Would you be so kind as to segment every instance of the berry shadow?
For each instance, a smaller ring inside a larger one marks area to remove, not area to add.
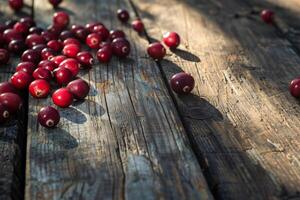
[[[74,105],[79,111],[84,113],[88,115],[95,116],[99,117],[104,115],[106,111],[100,104],[94,101],[89,99],[84,99],[86,100],[77,101],[73,103],[73,107]]]
[[[77,147],[78,147],[78,143],[77,139],[70,134],[70,133],[65,130],[58,127],[54,129],[46,129],[46,136],[49,140],[53,141],[53,143],[57,144],[63,148],[66,149],[73,149]]]
[[[188,51],[181,49],[170,49],[174,54],[185,60],[193,62],[201,62],[201,59],[196,55]]]
[[[81,124],[85,123],[87,120],[86,116],[80,111],[76,108],[74,107],[70,107],[65,109],[60,109],[60,113],[61,117],[65,118],[70,121],[74,123]]]

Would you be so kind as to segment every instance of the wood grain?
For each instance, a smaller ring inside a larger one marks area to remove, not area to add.
[[[176,31],[181,35],[183,40],[179,50],[173,52],[169,51],[166,59],[161,62],[162,73],[168,79],[175,73],[183,70],[192,74],[196,80],[196,86],[192,94],[188,96],[180,96],[174,95],[180,113],[184,120],[184,125],[192,141],[194,150],[200,160],[211,189],[215,197],[222,199],[280,199],[299,198],[300,169],[299,162],[299,142],[300,124],[299,117],[300,111],[299,102],[290,96],[287,89],[290,80],[299,74],[300,60],[290,42],[283,37],[279,37],[276,28],[265,24],[260,20],[259,15],[238,18],[234,17],[237,12],[249,12],[252,8],[243,1],[233,0],[216,1],[212,0],[188,0],[184,1],[178,0],[161,1],[155,0],[133,0],[137,13],[144,21],[150,41],[160,40],[164,31]]]
[[[100,20],[110,28],[121,28],[125,30],[128,38],[132,44],[132,53],[128,59],[121,60],[114,58],[108,65],[96,64],[91,71],[81,71],[81,77],[89,82],[92,88],[87,100],[66,109],[59,109],[63,120],[55,130],[46,130],[38,125],[36,115],[41,106],[52,104],[50,98],[45,100],[29,99],[29,119],[26,179],[26,199],[149,199],[212,199],[198,162],[190,147],[187,137],[172,101],[163,82],[158,69],[150,59],[146,58],[145,48],[146,40],[142,39],[125,25],[121,25],[116,19],[115,13],[120,6],[129,8],[126,2],[117,0],[107,1],[102,0],[86,1],[75,1],[64,1],[61,8],[71,14],[73,23],[82,24],[95,20]],[[45,27],[51,21],[50,17],[54,11],[48,5],[44,5],[42,1],[36,1],[36,20]]]

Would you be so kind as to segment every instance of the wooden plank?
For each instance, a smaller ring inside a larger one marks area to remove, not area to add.
[[[162,72],[168,80],[174,73],[184,70],[192,74],[196,80],[196,86],[192,94],[188,96],[180,96],[174,95],[181,115],[192,141],[195,150],[200,160],[211,189],[215,197],[223,199],[272,199],[299,198],[300,169],[299,162],[299,142],[300,124],[299,117],[300,111],[299,102],[290,96],[287,88],[290,81],[299,72],[300,60],[288,41],[279,37],[275,28],[262,23],[258,16],[243,17],[236,19],[232,16],[237,12],[248,12],[250,8],[244,1],[232,0],[217,1],[191,0],[184,1],[176,0],[161,1],[155,0],[133,0],[133,3],[146,26],[150,41],[154,39],[160,39],[165,31],[176,31],[181,35],[183,40],[179,50],[167,53],[167,58],[161,62]]]
[[[110,28],[121,28],[126,30],[128,37],[132,44],[132,53],[128,59],[122,60],[114,58],[109,65],[97,64],[89,71],[82,71],[80,75],[92,85],[92,91],[85,102],[60,111],[63,120],[55,130],[47,130],[39,126],[36,119],[37,112],[41,106],[51,104],[50,99],[44,100],[35,100],[30,97],[26,182],[26,199],[187,199],[212,199],[199,165],[195,156],[191,150],[185,133],[180,120],[158,70],[153,62],[145,57],[145,52],[143,48],[146,42],[125,26],[121,25],[116,19],[115,12],[120,7],[128,7],[125,3],[118,0],[106,1],[102,0],[88,1],[64,1],[62,8],[72,15],[72,21],[78,23],[85,23],[95,20],[100,20]],[[53,10],[41,1],[36,1],[36,15],[38,22],[45,26],[50,23]]]

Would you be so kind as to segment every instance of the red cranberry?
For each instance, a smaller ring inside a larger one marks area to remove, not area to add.
[[[298,79],[293,79],[295,80],[291,81],[289,88],[291,95],[297,98],[299,98],[300,96],[300,78],[296,78]]]
[[[50,106],[46,106],[46,107],[41,108],[40,112],[38,114],[38,120],[41,125],[47,128],[51,128],[56,127],[60,120],[60,116],[58,111],[54,108]]]
[[[139,33],[142,33],[144,30],[144,25],[142,21],[138,19],[136,21],[135,19],[132,23],[132,26],[135,31]]]
[[[49,60],[53,61],[58,67],[65,59],[66,61],[67,57],[62,55],[58,55],[60,56],[56,56]]]
[[[61,68],[65,68],[69,69],[72,73],[74,77],[78,74],[79,70],[79,66],[80,66],[79,62],[76,59],[70,58],[66,59],[58,66]]]
[[[111,59],[112,55],[112,47],[110,45],[106,45],[108,46],[105,46],[99,49],[97,53],[97,57],[99,61],[100,62],[104,63],[108,63]]]
[[[109,30],[103,25],[96,25],[92,28],[92,32],[97,33],[101,36],[102,40],[107,40],[109,36]]]
[[[37,50],[29,49],[27,50],[23,53],[21,58],[23,62],[24,61],[27,61],[32,62],[36,64],[40,61],[40,54]]]
[[[151,44],[150,44],[147,50],[147,51],[150,57],[151,56],[153,59],[158,60],[163,59],[166,54],[166,50],[162,44],[158,42],[156,42]]]
[[[10,116],[10,114],[8,110],[4,105],[0,104],[0,124],[1,124],[7,121],[7,120]]]
[[[56,77],[56,82],[60,85],[65,85],[67,84],[72,80],[73,76],[72,72],[68,69],[64,68],[58,68],[54,71],[55,79]]]
[[[111,47],[111,43],[109,42],[101,42],[99,46],[99,48],[103,48],[109,46],[107,47]]]
[[[119,57],[125,57],[129,55],[130,51],[130,43],[124,38],[116,38],[118,39],[114,39],[111,45],[112,45],[112,48],[113,54]]]
[[[51,24],[53,25],[49,25],[47,28],[47,31],[51,33],[56,35],[57,37],[64,29],[64,27],[60,27],[54,24]]]
[[[266,23],[271,24],[273,22],[274,16],[274,12],[270,10],[265,9],[265,11],[264,9],[261,13],[261,19]]]
[[[18,64],[16,68],[16,71],[23,71],[29,74],[29,75],[33,75],[32,74],[35,69],[36,68],[34,63],[30,62],[22,62]]]
[[[4,93],[0,95],[0,104],[6,107],[10,114],[14,114],[15,113],[19,110],[20,110],[22,106],[22,101],[18,94],[12,93]]]
[[[55,52],[53,49],[49,48],[44,48],[41,53],[41,56],[43,60],[49,60],[54,57],[56,53]]]
[[[164,34],[163,37],[163,41],[168,47],[173,48],[177,48],[179,46],[180,42],[180,36],[175,32],[168,32]]]
[[[9,52],[5,49],[0,49],[0,64],[7,64],[9,61],[10,57]]]
[[[46,48],[48,47],[44,44],[38,44],[40,45],[36,45],[31,48],[36,51],[37,51],[40,55],[42,51],[45,47]]]
[[[21,23],[25,23],[29,28],[35,26],[36,24],[34,20],[32,19],[34,18],[28,17],[24,17],[19,20]]]
[[[9,43],[8,47],[9,51],[13,52],[14,53],[18,54],[25,50],[26,48],[26,46],[23,40],[13,40]]]
[[[89,47],[95,49],[93,48],[98,48],[99,45],[102,39],[101,40],[101,36],[97,33],[92,33],[88,35],[86,39],[86,43]]]
[[[42,68],[46,69],[50,71],[52,71],[58,67],[58,65],[54,62],[49,60],[44,60],[42,61],[38,64],[38,68]],[[52,60],[54,58],[50,59]]]
[[[15,73],[14,74],[11,78],[11,80],[10,78],[12,84],[13,84],[15,88],[20,89],[26,89],[29,85],[32,79],[31,75],[23,71],[19,71]]]
[[[8,3],[9,1],[9,5],[13,10],[18,11],[23,7],[23,4],[24,6],[23,0],[9,0]]]
[[[8,43],[13,40],[23,40],[23,38],[22,34],[21,34],[15,30],[11,29],[8,29],[3,32],[3,36],[6,42],[7,43]]]
[[[189,74],[184,72],[180,72],[172,76],[171,80],[170,81],[171,88],[174,89],[172,90],[178,94],[186,94],[190,93],[193,89],[195,84],[194,78]]]
[[[112,41],[117,38],[125,38],[126,35],[125,34],[122,30],[111,30],[110,33],[109,37],[111,41]]]
[[[74,44],[69,44],[64,47],[62,52],[65,56],[73,58],[76,58],[76,56],[80,51],[80,47],[78,45]]]
[[[123,9],[119,9],[117,12],[118,19],[122,22],[125,23],[129,20],[129,14],[127,10]]]
[[[9,82],[4,82],[0,83],[0,94],[10,92],[8,93],[13,93],[17,94],[17,91],[15,87]]]
[[[31,27],[29,30],[29,34],[41,34],[43,30],[44,29],[37,27]]]
[[[73,38],[74,36],[72,32],[68,30],[65,30],[64,32],[63,30],[59,36],[59,39],[63,41],[69,38]]]
[[[73,100],[73,96],[71,92],[67,89],[65,88],[61,88],[57,90],[53,93],[52,98],[54,104],[60,107],[64,108],[68,107],[72,104]]]
[[[89,31],[90,33],[93,32],[93,27],[99,25],[104,25],[102,23],[98,22],[91,22],[93,23],[89,23],[85,25],[85,29]]]
[[[51,71],[47,70],[49,69],[43,68],[37,68],[33,73],[33,78],[36,79],[42,79],[48,81],[50,81],[52,79],[52,75]]]
[[[74,44],[80,47],[81,45],[80,41],[76,40],[78,39],[71,38],[69,38],[63,41],[63,43],[64,46],[71,44]]]
[[[77,80],[72,81],[67,85],[67,89],[72,93],[75,99],[79,100],[83,100],[88,94],[90,89],[89,84],[85,81],[81,79],[77,79]]]
[[[82,51],[84,52],[79,52],[76,57],[79,62],[83,68],[89,68],[93,65],[94,61],[93,57],[91,53],[86,51]]]
[[[0,24],[0,33],[2,33],[7,29],[9,28],[5,25],[4,24]]]
[[[32,96],[36,98],[44,98],[48,96],[50,92],[51,86],[50,88],[50,84],[47,81],[42,79],[38,79],[30,83],[29,87],[29,91]]]
[[[59,27],[63,27],[63,28],[68,26],[69,22],[69,16],[66,12],[60,11],[61,12],[56,12],[53,16],[53,23],[54,25]]]
[[[25,23],[18,22],[14,25],[13,29],[18,32],[24,35],[28,34],[29,30],[29,26]]]
[[[85,42],[87,35],[88,37],[89,32],[85,29],[80,29],[75,32],[75,37],[80,40],[80,41]]]
[[[42,31],[41,35],[44,39],[46,42],[50,42],[49,41],[58,39],[58,35],[52,32],[48,31]]]
[[[59,4],[63,1],[61,0],[48,0],[50,4],[53,4],[51,5],[55,8],[59,6]]]
[[[52,49],[56,52],[58,52],[62,50],[63,46],[61,42],[57,40],[52,40],[48,42],[47,45],[48,47]]]
[[[80,25],[72,25],[70,30],[71,30],[72,33],[75,34],[77,30],[84,29],[84,27]]]
[[[46,43],[45,39],[41,36],[37,34],[32,34],[28,35],[25,42],[28,47],[31,48],[34,46],[42,44],[45,44]]]

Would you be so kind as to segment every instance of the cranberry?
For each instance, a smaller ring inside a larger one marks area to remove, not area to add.
[[[46,48],[48,47],[44,44],[38,44],[40,45],[36,45],[31,48],[36,51],[37,51],[40,55],[42,51],[45,47]]]
[[[22,52],[26,49],[26,46],[23,40],[13,40],[9,43],[8,47],[9,51],[13,52],[14,53],[18,54]]]
[[[78,39],[71,38],[69,38],[63,41],[63,43],[64,46],[71,44],[74,44],[80,47],[81,45],[80,41],[76,40]]]
[[[43,60],[49,60],[54,57],[56,53],[55,52],[53,49],[49,48],[44,48],[41,53],[41,56]]]
[[[41,34],[41,35],[47,43],[48,41],[49,43],[49,41],[58,39],[58,35],[52,32],[48,31],[43,31]]]
[[[178,94],[186,94],[190,93],[193,89],[195,84],[194,78],[189,74],[184,72],[180,72],[172,76],[170,83],[172,90]]]
[[[8,43],[13,40],[23,40],[23,38],[22,34],[21,34],[15,30],[13,29],[8,29],[3,32],[3,36],[6,42],[7,43]]]
[[[23,62],[24,61],[27,61],[32,62],[36,64],[40,61],[40,54],[37,50],[29,49],[27,50],[23,53],[21,58]]]
[[[73,100],[73,96],[71,92],[66,88],[61,88],[57,90],[53,93],[52,98],[54,104],[60,107],[64,108],[68,107],[72,104]]]
[[[39,61],[38,68],[42,68],[46,69],[50,71],[52,71],[58,67],[58,66],[55,62],[48,60],[44,60],[40,62]],[[53,60],[53,59],[54,58],[50,59]]]
[[[28,34],[29,30],[29,26],[25,23],[18,22],[14,25],[13,29],[18,32],[24,35]]]
[[[0,104],[0,124],[4,123],[5,122],[6,122],[10,115],[9,111],[8,110],[4,105]]]
[[[63,30],[59,36],[59,39],[63,41],[64,40],[68,39],[69,38],[73,38],[74,36],[72,32],[67,30],[64,31]]]
[[[57,37],[64,29],[64,27],[60,27],[54,24],[53,24],[49,26],[48,25],[47,30],[48,32],[56,35]]]
[[[291,81],[289,88],[291,95],[297,98],[299,98],[300,96],[300,78],[296,78],[298,79],[293,79],[295,80]]]
[[[5,49],[0,49],[0,64],[7,64],[9,62],[10,56],[9,52]]]
[[[112,41],[117,38],[125,38],[126,35],[125,34],[122,30],[111,30],[110,33],[109,37],[111,41]]]
[[[177,48],[179,46],[180,42],[180,36],[175,32],[168,32],[164,34],[163,37],[163,41],[168,47],[173,48]]]
[[[32,79],[31,75],[23,71],[19,71],[15,73],[14,73],[10,80],[11,80],[11,82],[14,86],[15,88],[20,89],[26,89],[29,85]]]
[[[4,47],[3,46],[5,43],[6,42],[2,33],[0,33],[0,47]]]
[[[67,89],[72,93],[75,99],[79,100],[83,100],[88,94],[90,89],[89,84],[85,81],[81,79],[77,79],[77,80],[72,81],[67,85]]]
[[[52,128],[56,126],[59,122],[60,120],[60,116],[58,111],[54,108],[50,106],[46,106],[46,107],[41,108],[40,112],[38,114],[38,120],[41,125],[47,128]]]
[[[33,73],[33,78],[36,79],[42,79],[48,81],[50,81],[52,79],[52,75],[51,71],[47,70],[49,69],[43,68],[37,68]]]
[[[30,75],[32,74],[35,69],[36,68],[34,63],[30,62],[22,62],[18,64],[16,68],[16,71],[23,71],[29,74]]]
[[[68,26],[69,22],[69,16],[66,12],[60,11],[61,12],[56,12],[53,16],[53,22],[54,26],[56,26],[64,28]]]
[[[61,0],[48,0],[50,4],[53,4],[51,5],[55,8],[59,6],[59,4],[63,1]]]
[[[274,12],[270,10],[265,9],[265,10],[262,11],[260,15],[262,20],[266,23],[271,24],[273,22],[274,16]]]
[[[75,37],[81,41],[84,42],[85,41],[87,36],[88,36],[89,32],[85,29],[80,29],[75,32]]]
[[[112,47],[110,45],[106,45],[108,46],[105,46],[99,49],[97,53],[97,57],[99,61],[100,62],[104,63],[108,63],[110,60],[112,56]]]
[[[107,40],[109,36],[109,30],[103,25],[95,25],[92,29],[92,31],[93,33],[97,33],[101,36],[102,40]]]
[[[91,48],[98,48],[99,45],[102,39],[101,38],[100,34],[96,33],[92,33],[88,35],[86,39],[86,44]]]
[[[41,36],[37,34],[32,34],[28,35],[25,42],[28,47],[31,48],[34,46],[41,44],[45,44],[46,43],[45,39]]]
[[[93,27],[99,25],[104,25],[102,23],[98,22],[91,22],[93,23],[89,23],[85,25],[85,29],[89,31],[90,33],[93,32]]]
[[[76,57],[79,62],[81,65],[81,66],[85,68],[89,68],[93,65],[94,61],[93,57],[91,53],[86,51],[82,51],[84,52],[79,52]]]
[[[129,20],[129,14],[127,10],[123,9],[119,9],[117,12],[118,19],[122,22],[125,23]]]
[[[144,25],[142,21],[138,19],[136,21],[135,19],[132,23],[132,26],[135,31],[139,33],[142,33],[144,30]]]
[[[9,0],[8,3],[9,1],[9,5],[13,10],[18,11],[22,8],[24,4],[23,0]]]
[[[80,51],[80,47],[78,45],[74,44],[69,44],[64,47],[62,52],[65,56],[73,58],[76,58],[76,56]]]
[[[107,47],[111,47],[111,43],[109,42],[102,42],[101,44],[100,42],[99,48],[103,48],[109,46]]]
[[[29,34],[41,34],[43,30],[44,29],[37,27],[31,27],[29,30]]]
[[[76,59],[70,58],[66,59],[59,65],[59,67],[64,68],[65,68],[69,69],[72,73],[74,77],[78,74],[79,70],[79,66],[80,66],[79,62]]]
[[[18,94],[7,92],[9,93],[2,93],[0,96],[0,104],[6,107],[10,114],[14,114],[15,113],[19,110],[20,110],[22,106],[22,101]]]
[[[7,29],[9,28],[5,25],[4,24],[0,24],[0,33],[2,33]]]
[[[29,28],[35,26],[36,24],[34,20],[32,19],[34,18],[28,17],[24,17],[19,20],[21,23],[25,23]]]
[[[56,56],[49,60],[53,61],[58,67],[65,59],[66,61],[67,57],[62,55],[58,55],[60,56]]]
[[[119,57],[125,57],[129,55],[130,51],[130,43],[124,38],[116,38],[118,39],[114,39],[112,43],[112,48],[113,54]]]
[[[38,79],[30,83],[29,87],[29,91],[32,96],[36,98],[44,98],[48,96],[50,92],[51,86],[50,88],[50,84],[47,81],[42,79]]]
[[[17,91],[15,87],[9,82],[4,82],[0,83],[0,94],[10,92],[8,93],[13,93],[17,94]]]
[[[64,68],[58,68],[54,71],[55,79],[56,77],[56,82],[60,85],[65,85],[67,84],[72,80],[73,76],[72,72],[68,69]]]
[[[58,52],[62,50],[63,46],[61,42],[57,40],[52,40],[48,42],[47,45],[48,47],[52,49],[56,52]]]
[[[151,44],[150,44],[147,50],[147,51],[150,57],[151,56],[153,59],[158,60],[163,59],[166,54],[166,50],[162,44],[158,42],[156,42]]]
[[[72,25],[70,30],[71,30],[72,33],[75,34],[77,30],[84,29],[84,27],[80,25]]]

